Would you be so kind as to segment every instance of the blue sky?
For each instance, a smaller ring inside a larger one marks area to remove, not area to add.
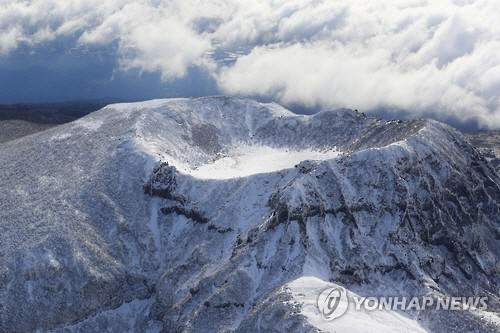
[[[165,1],[159,0],[41,0],[23,1],[5,0],[0,3],[0,103],[57,101],[109,97],[133,100],[168,97],[222,94],[270,100],[302,110],[334,109],[343,107],[356,108],[367,113],[379,113],[383,110],[394,117],[415,117],[428,116],[454,124],[477,125],[483,128],[500,128],[500,27],[497,23],[500,12],[495,1],[444,0],[438,1],[410,0],[400,2],[357,0],[347,2],[314,0],[232,1],[210,0]]]

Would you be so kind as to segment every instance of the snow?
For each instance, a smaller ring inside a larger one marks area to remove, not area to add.
[[[128,103],[117,103],[108,105],[103,109],[113,109],[121,111],[130,111],[149,108],[150,109],[156,108],[166,104],[166,103],[176,101],[183,101],[188,99],[182,98],[174,98],[170,99],[155,99],[142,101],[138,102]]]
[[[305,160],[327,160],[337,157],[340,153],[334,150],[323,151],[303,150],[292,150],[281,148],[276,148],[265,146],[245,146],[241,145],[235,149],[232,155],[223,157],[216,160],[212,163],[201,165],[200,167],[188,169],[187,173],[190,175],[200,179],[226,179],[251,176],[255,174],[268,173],[290,168]]]
[[[152,198],[151,201],[151,209],[150,216],[149,225],[153,238],[155,245],[157,250],[160,249],[160,232],[158,226],[158,213],[160,208],[161,202],[159,198]]]
[[[479,317],[482,319],[486,319],[487,320],[498,327],[500,327],[500,313],[490,312],[478,309],[477,309],[474,311],[469,312]]]
[[[125,302],[117,308],[101,312],[82,321],[74,325],[69,325],[65,327],[65,331],[82,332],[98,331],[115,332],[130,332],[139,330],[148,333],[156,333],[161,332],[161,323],[156,321],[152,321],[146,326],[139,326],[136,320],[138,312],[146,316],[153,301],[154,300],[149,299],[143,300],[134,300],[130,302]]]
[[[324,320],[321,315],[316,304],[318,295],[327,287],[338,287],[337,284],[327,282],[315,277],[309,276],[303,276],[286,285],[286,291],[291,294],[294,303],[299,304],[301,308],[301,314],[305,316],[311,325],[323,331],[328,332],[376,333],[380,332],[393,333],[405,332],[408,333],[421,333],[426,332],[417,322],[394,311],[384,310],[367,311],[363,309],[359,310],[355,310],[355,304],[352,300],[353,297],[358,297],[360,296],[348,290],[347,291],[349,302],[347,310],[342,316],[329,321]],[[344,305],[340,303],[339,308]]]
[[[405,295],[427,291],[428,277],[440,276],[435,289],[460,293],[484,292],[496,286],[495,277],[478,270],[466,281],[460,272],[465,268],[449,259],[447,249],[430,245],[418,237],[433,222],[421,218],[409,225],[400,217],[408,210],[419,213],[427,208],[422,203],[434,204],[450,198],[446,184],[455,184],[454,179],[465,184],[471,192],[485,181],[484,174],[463,172],[467,165],[477,162],[496,184],[500,182],[466,145],[459,145],[458,136],[435,124],[423,122],[382,123],[346,110],[299,117],[276,105],[221,97],[211,98],[160,100],[110,106],[74,122],[12,142],[3,143],[0,149],[0,219],[2,252],[0,256],[0,301],[4,308],[0,331],[30,331],[41,330],[100,331],[98,325],[107,320],[117,331],[146,330],[221,332],[237,327],[242,331],[290,331],[295,311],[280,296],[288,281],[294,300],[303,307],[298,326],[309,323],[325,331],[423,332],[417,322],[397,312],[351,312],[329,323],[316,316],[316,292],[335,281],[362,295]],[[479,203],[492,207],[479,215],[476,223],[455,225],[449,214],[433,226],[443,235],[461,244],[459,255],[469,251],[483,266],[498,257],[495,235],[498,207],[494,198]],[[161,161],[169,164],[164,168],[174,176],[157,182],[157,191],[168,185],[168,192],[144,193],[144,185],[153,178],[152,171]],[[177,207],[181,213],[162,213],[163,207]],[[162,324],[152,321],[149,310],[155,310],[154,318],[162,318]],[[475,207],[463,205],[464,213],[474,213]],[[190,217],[195,213],[204,217],[206,224]],[[446,323],[437,323],[437,331],[447,331]],[[414,124],[432,128],[417,132]],[[475,240],[483,244],[473,252]],[[446,258],[446,272],[441,272]]]

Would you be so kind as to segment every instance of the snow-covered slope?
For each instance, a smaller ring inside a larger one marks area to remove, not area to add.
[[[473,132],[465,133],[466,136],[473,145],[477,147],[480,151],[490,163],[494,167],[496,168],[497,172],[500,172],[500,132],[496,131],[492,131],[488,132]]]
[[[177,99],[112,105],[72,123],[0,145],[0,331],[149,331],[153,332],[276,331],[310,332],[320,329],[305,306],[295,306],[293,290],[334,282],[364,296],[488,295],[490,313],[429,311],[387,314],[373,317],[374,322],[396,320],[417,331],[495,332],[500,293],[500,178],[490,164],[456,131],[440,123],[425,120],[389,121],[369,118],[350,110],[322,112],[312,116],[298,116],[277,105],[220,97]]]
[[[314,277],[305,276],[297,279],[285,285],[284,291],[292,295],[292,303],[300,307],[300,311],[306,318],[309,323],[322,331],[329,332],[337,332],[396,333],[400,332],[413,333],[421,333],[426,332],[417,322],[394,311],[389,310],[383,311],[369,311],[363,308],[356,310],[356,304],[352,299],[353,296],[358,297],[362,297],[359,295],[350,291],[350,299],[345,306],[347,308],[346,313],[332,321],[324,320],[317,305],[317,299],[322,290],[329,287],[337,287],[339,286]]]

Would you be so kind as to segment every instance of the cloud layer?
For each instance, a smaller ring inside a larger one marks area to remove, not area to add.
[[[405,110],[413,116],[432,115],[439,119],[453,119],[464,122],[476,122],[483,127],[500,128],[500,29],[497,23],[500,11],[494,1],[405,1],[403,5],[388,0],[376,1],[302,1],[298,0],[250,1],[194,0],[183,1],[137,0],[84,0],[64,1],[50,0],[10,1],[0,2],[0,56],[6,56],[21,48],[35,50],[63,41],[68,49],[83,50],[87,47],[112,49],[117,60],[116,71],[158,72],[163,80],[171,83],[189,74],[189,69],[194,67],[212,77],[221,93],[245,96],[262,96],[282,103],[324,108],[350,107],[365,110]]]

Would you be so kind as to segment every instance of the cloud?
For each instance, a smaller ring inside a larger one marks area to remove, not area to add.
[[[249,53],[238,58],[234,64],[220,68],[217,78],[221,90],[229,94],[273,97],[286,104],[299,104],[324,108],[355,107],[368,111],[384,109],[397,110],[409,110],[413,116],[430,114],[439,119],[454,119],[460,122],[477,122],[481,127],[500,128],[499,79],[500,58],[497,51],[500,40],[500,31],[493,18],[500,13],[490,2],[456,3],[442,1],[438,4],[416,1],[405,7],[396,7],[387,1],[373,3],[358,1],[323,8],[324,3],[317,4],[324,16],[310,15],[319,9],[312,6],[297,12],[279,22],[266,43],[254,46]],[[318,21],[305,20],[312,17],[318,17]]]
[[[8,53],[15,49],[17,46],[17,40],[21,37],[22,33],[21,32],[18,28],[14,27],[10,27],[10,29],[6,31],[2,34],[0,36],[0,55]]]
[[[439,1],[410,0],[405,2],[356,0],[348,2],[319,0],[310,1],[290,0],[263,1],[259,0],[238,1],[206,0],[169,1],[153,0],[80,0],[68,1],[46,0],[18,1],[8,0],[0,2],[0,55],[7,55],[22,47],[35,49],[62,41],[67,44],[67,48],[106,47],[115,53],[117,70],[157,73],[170,84],[190,74],[190,68],[197,68],[215,80],[221,93],[245,96],[263,96],[283,103],[325,108],[350,107],[369,111],[381,109],[408,110],[413,116],[432,115],[436,118],[479,123],[482,127],[500,128],[500,26],[496,23],[500,10],[493,1],[482,0],[474,1],[447,0]]]
[[[204,58],[205,53],[213,48],[210,41],[197,33],[192,29],[175,14],[178,10],[173,6],[167,5],[163,6],[153,6],[136,2],[124,5],[120,10],[105,18],[93,29],[84,32],[79,39],[80,43],[101,44],[106,44],[118,41],[117,55],[121,69],[126,70],[136,69],[140,71],[152,72],[159,71],[165,80],[185,76],[188,67],[193,65],[204,66],[209,66],[210,61]]]

